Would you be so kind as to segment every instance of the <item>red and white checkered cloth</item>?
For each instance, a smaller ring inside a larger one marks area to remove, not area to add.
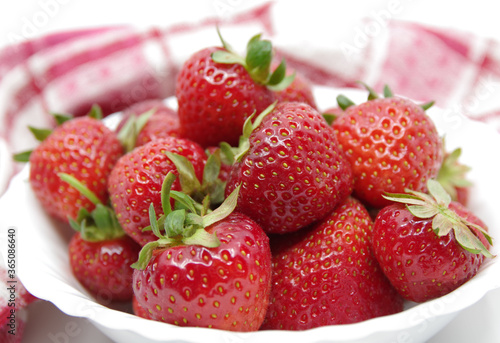
[[[26,125],[41,127],[53,124],[48,112],[63,112],[78,115],[86,113],[92,104],[99,103],[106,114],[118,111],[136,102],[150,98],[163,98],[174,94],[175,75],[184,60],[195,51],[210,45],[219,45],[215,29],[217,23],[229,42],[234,42],[238,36],[250,37],[259,31],[271,39],[278,53],[286,57],[289,65],[306,75],[315,84],[337,87],[359,87],[356,81],[361,80],[373,85],[377,91],[386,83],[397,93],[422,101],[434,100],[450,114],[461,113],[490,124],[500,130],[500,42],[464,32],[452,32],[415,23],[393,20],[387,23],[382,39],[371,39],[361,33],[356,37],[362,44],[341,42],[335,46],[313,46],[300,49],[291,49],[277,24],[271,3],[223,20],[210,18],[198,23],[140,29],[125,26],[96,28],[49,35],[0,49],[0,150],[1,163],[7,163],[6,154],[31,148],[35,143],[26,129]],[[0,179],[0,195],[5,186]],[[0,169],[14,171],[2,165]]]

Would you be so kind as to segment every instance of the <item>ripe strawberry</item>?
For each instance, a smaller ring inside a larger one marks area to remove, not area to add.
[[[476,274],[486,257],[492,257],[488,250],[491,241],[486,232],[486,225],[471,212],[459,203],[453,201],[437,181],[428,180],[429,195],[408,190],[408,194],[391,194],[386,198],[400,203],[387,206],[380,211],[374,223],[373,238],[374,253],[387,277],[402,296],[411,301],[422,302],[447,294],[466,282]]]
[[[312,90],[312,86],[309,80],[302,74],[294,70],[289,68],[287,74],[288,75],[295,75],[292,83],[285,89],[274,92],[276,99],[280,102],[303,102],[307,104],[316,109],[317,109],[317,104]]]
[[[142,307],[139,303],[136,296],[135,297],[135,293],[132,298],[132,308],[133,314],[139,317],[146,319],[151,319],[150,316],[149,312]]]
[[[352,166],[354,177],[354,195],[366,204],[375,207],[382,207],[391,203],[382,197],[385,192],[400,193],[406,188],[418,191],[425,191],[427,180],[436,177],[442,161],[441,141],[433,122],[426,114],[423,108],[409,100],[397,97],[373,98],[377,95],[370,97],[368,101],[356,106],[350,106],[345,110],[345,114],[333,122],[335,133],[341,147]]]
[[[84,239],[79,231],[72,236],[69,245],[69,255],[70,265],[73,273],[79,282],[92,294],[101,300],[110,301],[130,301],[133,295],[132,284],[133,269],[129,266],[136,261],[141,247],[133,240],[129,237],[123,234],[117,237],[101,238],[92,240]]]
[[[167,106],[160,100],[148,100],[134,104],[123,112],[122,119],[115,131],[118,133],[128,150],[132,150],[132,148],[143,145],[153,140],[172,136],[175,137],[181,137],[179,119],[176,111]]]
[[[348,197],[326,218],[309,229],[301,230],[295,234],[302,239],[294,238],[295,243],[273,253],[272,290],[270,303],[263,329],[302,330],[327,325],[345,324],[358,322],[380,316],[396,313],[403,310],[403,300],[384,276],[371,252],[370,237],[372,233],[372,221],[363,205],[356,199]],[[282,239],[287,240],[285,235]]]
[[[165,153],[171,152],[186,157],[193,165],[195,178],[202,180],[206,156],[205,151],[197,144],[187,139],[168,137],[150,142],[133,150],[120,158],[111,172],[108,182],[108,188],[112,205],[120,224],[126,233],[141,245],[156,239],[155,235],[149,231],[143,232],[142,229],[149,226],[148,211],[150,204],[154,204],[155,211],[162,213],[161,200],[161,186],[164,178],[170,170],[177,173],[176,165]],[[181,190],[181,183],[177,179],[172,189]]]
[[[270,289],[271,256],[268,238],[258,224],[243,214],[233,212],[237,196],[236,191],[217,209],[203,216],[195,212],[188,213],[184,210],[165,211],[165,235],[160,234],[154,211],[150,212],[152,230],[158,234],[159,240],[148,244],[143,249],[134,273],[134,292],[140,306],[147,311],[152,319],[181,326],[195,326],[237,331],[257,331],[264,319],[268,304]],[[188,204],[188,208],[196,208]]]
[[[221,38],[223,47],[209,47],[195,53],[183,65],[177,78],[176,89],[176,95],[179,107],[178,112],[183,137],[189,138],[205,147],[212,146],[218,146],[223,140],[231,145],[237,144],[245,120],[254,112],[260,113],[275,100],[273,90],[285,88],[292,81],[293,77],[285,77],[285,67],[284,63],[271,74],[270,69],[272,57],[272,47],[269,41],[260,39],[260,34],[250,40],[247,47],[248,52],[246,58],[236,55],[229,45]]]
[[[249,148],[238,156],[238,160],[233,167],[227,183],[226,194],[232,192],[238,184],[242,183],[237,210],[246,214],[259,223],[267,233],[284,233],[294,231],[310,224],[326,215],[350,193],[352,188],[352,175],[350,166],[337,146],[333,130],[316,110],[305,103],[279,103],[268,115],[265,111],[256,120],[253,131],[248,136]]]
[[[53,130],[51,134],[40,143],[33,151],[30,156],[30,182],[32,189],[46,211],[50,214],[64,221],[68,221],[68,218],[76,218],[80,209],[83,208],[90,211],[94,208],[94,204],[76,189],[60,179],[58,173],[66,173],[72,175],[91,190],[101,202],[106,202],[108,195],[106,185],[108,176],[115,163],[122,154],[123,150],[117,136],[100,121],[91,117],[79,117],[65,122]]]

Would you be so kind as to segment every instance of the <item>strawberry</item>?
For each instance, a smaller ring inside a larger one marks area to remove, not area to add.
[[[95,239],[83,238],[81,233],[77,232],[72,237],[69,244],[69,255],[70,265],[73,273],[79,282],[92,294],[101,300],[110,301],[127,301],[131,300],[133,294],[132,285],[132,279],[133,269],[129,266],[136,261],[140,250],[140,246],[128,236],[123,234],[117,237],[103,238]]]
[[[69,244],[69,259],[72,272],[78,281],[93,295],[101,301],[126,301],[131,300],[133,294],[131,285],[133,269],[129,266],[137,259],[140,247],[134,240],[127,236],[119,224],[114,211],[109,207],[102,203],[92,191],[78,180],[69,174],[60,173],[59,177],[77,190],[96,206],[90,213],[85,208],[81,208],[76,218],[69,220],[70,225],[76,232],[72,237]]]
[[[302,102],[306,103],[312,107],[317,109],[316,101],[312,90],[312,86],[309,80],[302,74],[290,68],[289,68],[286,75],[294,75],[294,79],[292,83],[285,89],[274,92],[276,99],[280,102]]]
[[[272,47],[270,41],[262,40],[260,35],[256,35],[249,42],[247,46],[247,54],[245,58],[238,56],[226,42],[221,38],[223,47],[208,47],[193,54],[183,65],[178,75],[176,83],[176,95],[178,102],[178,111],[182,135],[199,143],[204,147],[215,146],[224,141],[232,145],[237,144],[244,122],[253,112],[260,113],[275,100],[273,90],[284,89],[294,78],[285,76],[286,67],[284,62],[271,74],[270,69],[272,54]]]
[[[139,303],[136,296],[135,297],[135,293],[132,298],[132,308],[133,314],[139,317],[146,319],[151,319],[150,316],[149,312],[144,309]]]
[[[348,197],[330,214],[311,228],[298,231],[293,238],[294,243],[285,246],[273,252],[272,267],[272,290],[270,303],[263,329],[295,330],[303,330],[326,325],[346,324],[358,322],[372,318],[396,313],[403,310],[403,301],[385,277],[372,254],[370,242],[373,222],[363,205],[356,199]],[[280,239],[287,241],[286,235]]]
[[[176,166],[166,153],[174,153],[185,157],[192,163],[194,176],[192,181],[202,180],[206,157],[204,150],[198,144],[186,139],[171,137],[167,137],[162,139],[156,140],[139,147],[124,155],[119,159],[110,174],[108,182],[108,188],[113,209],[116,213],[119,222],[125,232],[142,245],[157,238],[150,232],[143,232],[142,229],[149,226],[148,209],[152,202],[156,211],[161,213],[161,187],[164,177],[170,171],[178,172]],[[173,186],[173,190],[181,190],[181,182],[177,179]]]
[[[94,208],[94,204],[76,189],[60,179],[58,173],[66,173],[72,175],[91,190],[101,202],[106,202],[108,195],[106,184],[109,175],[113,166],[123,153],[123,149],[116,135],[105,126],[100,120],[88,116],[68,120],[55,128],[32,152],[29,158],[30,166],[30,185],[44,209],[53,216],[67,222],[69,218],[76,218],[80,209],[83,208],[90,211]]]
[[[116,131],[129,152],[135,147],[143,145],[153,140],[171,136],[176,137],[181,137],[179,119],[176,111],[167,106],[160,100],[148,100],[134,104],[123,112],[122,119],[115,131]]]
[[[295,231],[320,219],[332,211],[334,207],[350,194],[352,187],[352,174],[350,166],[339,149],[332,129],[318,112],[308,105],[303,103],[286,102],[277,104],[274,109],[263,112],[256,120],[252,128],[244,129],[247,133],[244,148],[238,155],[227,182],[226,194],[231,193],[240,182],[242,187],[240,192],[237,209],[258,222],[267,233],[283,233]]]
[[[407,194],[388,194],[387,199],[397,202],[382,209],[375,220],[373,234],[373,247],[375,255],[387,277],[402,296],[414,302],[422,302],[442,296],[454,290],[472,278],[478,271],[485,259],[493,256],[489,251],[491,240],[487,233],[485,224],[470,211],[457,202],[452,201],[450,196],[436,180],[429,180],[427,185],[430,195],[409,190]]]
[[[353,194],[367,205],[380,208],[391,203],[382,197],[385,192],[400,193],[406,188],[418,191],[425,191],[427,180],[436,177],[442,162],[441,140],[434,124],[422,107],[407,99],[396,97],[386,88],[386,98],[380,98],[371,91],[368,101],[358,105],[351,105],[345,109],[345,114],[336,119],[333,123],[335,134],[341,147],[352,166],[355,181]]]
[[[237,331],[255,331],[260,328],[267,309],[270,289],[271,255],[268,238],[259,225],[245,215],[233,212],[237,196],[237,191],[230,195],[220,207],[203,215],[197,211],[192,199],[179,192],[171,191],[184,205],[182,210],[164,209],[165,235],[160,234],[158,223],[153,207],[150,212],[152,230],[158,235],[159,239],[144,246],[135,267],[133,285],[138,304],[149,313],[151,319],[181,326],[195,326]],[[164,180],[167,185],[173,181],[171,172]],[[162,189],[170,189],[164,185]]]

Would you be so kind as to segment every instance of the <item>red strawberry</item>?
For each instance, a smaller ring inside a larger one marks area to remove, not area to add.
[[[453,201],[436,180],[428,180],[428,188],[431,195],[411,191],[407,194],[391,194],[387,199],[403,203],[390,205],[380,211],[375,221],[373,233],[373,246],[375,255],[387,277],[402,296],[416,302],[423,302],[447,294],[469,280],[477,273],[485,258],[493,256],[487,251],[491,242],[484,223],[471,212],[460,204]]]
[[[142,307],[139,303],[136,296],[135,297],[135,293],[132,298],[132,306],[133,314],[134,314],[139,317],[146,319],[151,319],[150,316],[149,312]]]
[[[307,104],[316,109],[317,109],[316,101],[312,90],[312,86],[309,80],[302,74],[290,68],[287,73],[289,75],[295,75],[292,83],[286,88],[282,90],[274,92],[276,99],[280,102],[303,102]]]
[[[122,141],[126,142],[129,151],[134,147],[143,145],[153,140],[172,136],[177,137],[181,137],[179,119],[176,111],[167,106],[160,100],[149,100],[132,105],[123,112],[122,119],[115,131],[122,137]]]
[[[30,182],[32,189],[44,208],[50,214],[66,222],[70,218],[76,218],[80,209],[83,208],[90,211],[94,208],[94,204],[76,189],[60,179],[58,173],[66,173],[72,175],[91,190],[101,202],[106,202],[108,195],[106,185],[108,176],[115,163],[122,154],[123,150],[117,136],[100,121],[90,117],[79,117],[65,122],[54,129],[52,133],[35,148],[30,157]]]
[[[133,269],[129,266],[136,261],[141,247],[133,240],[129,237],[123,234],[119,237],[94,241],[83,239],[81,234],[78,231],[72,238],[69,244],[69,258],[72,271],[79,282],[92,294],[102,301],[126,301],[131,300],[133,294],[132,285],[132,279]]]
[[[436,177],[442,161],[441,141],[433,122],[426,114],[423,108],[409,100],[392,96],[387,98],[372,98],[363,104],[347,107],[344,115],[336,119],[333,123],[335,134],[341,147],[352,166],[354,177],[354,195],[369,206],[376,207],[382,207],[391,203],[382,197],[385,192],[400,193],[407,188],[418,191],[425,191],[426,183],[428,179]]]
[[[151,319],[181,326],[194,326],[236,331],[255,331],[259,329],[264,319],[268,304],[270,288],[271,256],[268,238],[258,224],[243,214],[232,213],[238,193],[232,193],[218,209],[203,216],[191,211],[188,216],[185,210],[165,211],[165,235],[160,235],[153,210],[151,216],[151,227],[160,239],[145,246],[142,251],[134,273],[134,291],[139,305],[149,313]]]
[[[292,77],[285,77],[285,66],[283,62],[276,72],[270,73],[270,68],[272,57],[272,47],[269,41],[260,39],[260,34],[251,39],[248,45],[246,58],[236,55],[228,45],[221,39],[224,47],[214,47],[206,48],[193,54],[183,65],[177,78],[176,93],[179,107],[178,112],[183,136],[199,143],[204,147],[215,146],[224,141],[232,145],[237,144],[245,120],[254,112],[260,113],[274,101],[274,92],[269,88],[280,89],[285,87],[292,81]]]
[[[119,159],[111,173],[108,182],[108,186],[111,202],[120,224],[126,233],[139,243],[143,245],[152,240],[156,240],[156,236],[150,231],[143,232],[142,229],[149,226],[148,210],[151,202],[158,213],[162,214],[161,199],[161,186],[164,178],[170,170],[177,174],[177,167],[165,153],[174,153],[186,157],[193,165],[195,177],[201,181],[203,177],[203,171],[206,159],[205,151],[197,144],[187,139],[168,137],[150,142],[131,151]],[[176,180],[173,187],[174,190],[181,190],[180,180]]]
[[[327,325],[345,324],[358,322],[380,316],[396,313],[403,310],[403,300],[384,276],[371,252],[370,237],[372,233],[372,220],[363,205],[352,197],[348,197],[328,216],[312,228],[297,232],[301,239],[294,238],[296,242],[273,254],[272,289],[270,303],[263,329],[302,330]],[[286,235],[280,238],[287,240]]]
[[[249,148],[238,157],[238,162],[234,165],[228,180],[226,194],[232,192],[238,184],[242,184],[237,210],[246,214],[258,222],[267,233],[284,233],[297,230],[325,216],[351,192],[352,184],[351,168],[337,147],[337,143],[332,129],[318,112],[307,104],[290,102],[278,104],[269,114],[263,113],[256,121],[255,129],[248,136]]]

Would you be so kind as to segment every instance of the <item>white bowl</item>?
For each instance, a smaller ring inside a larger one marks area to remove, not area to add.
[[[29,170],[26,166],[12,181],[7,191],[0,200],[0,231],[4,234],[10,228],[15,228],[17,235],[17,273],[26,288],[36,296],[51,302],[67,315],[88,318],[105,334],[117,342],[201,342],[206,343],[269,342],[278,340],[288,342],[345,342],[354,343],[425,342],[447,324],[461,311],[477,302],[489,291],[500,287],[500,262],[496,258],[485,263],[475,277],[457,290],[443,297],[418,305],[408,303],[404,312],[348,325],[328,326],[299,332],[283,331],[263,331],[251,333],[235,333],[212,329],[194,328],[184,328],[142,319],[123,311],[130,311],[129,305],[122,309],[112,309],[99,304],[82,288],[71,272],[68,261],[67,246],[71,233],[47,216],[35,198],[28,184]],[[494,159],[485,158],[485,149],[496,152],[500,147],[500,136],[492,129],[481,123],[472,121],[461,114],[433,108],[427,111],[435,122],[441,134],[445,134],[448,149],[461,146],[463,151],[461,161],[473,167],[469,175],[474,184],[469,205],[488,226],[493,237],[500,237],[500,216],[495,213],[500,207],[500,201],[496,194],[500,187],[500,181],[497,176],[498,164]],[[335,105],[338,93],[345,94],[358,103],[366,99],[367,92],[350,89],[336,89],[319,87],[314,90],[318,104],[322,110]],[[498,246],[494,245],[493,253],[498,254]],[[5,243],[1,248],[5,258]],[[176,102],[170,99],[169,104]]]

